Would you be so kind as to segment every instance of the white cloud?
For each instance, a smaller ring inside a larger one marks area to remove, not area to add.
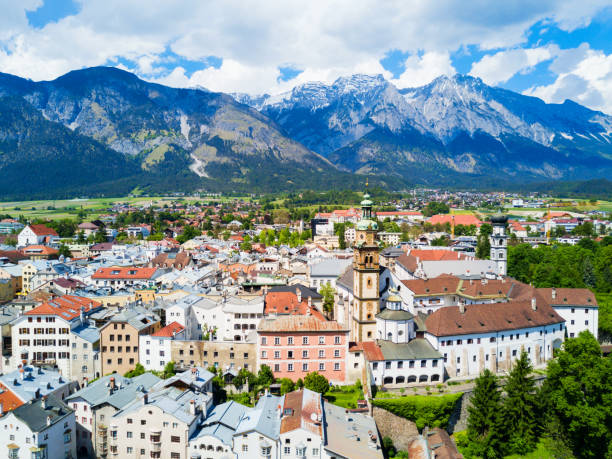
[[[473,63],[470,71],[470,75],[480,77],[486,84],[495,85],[508,81],[511,77],[518,73],[527,73],[533,70],[534,66],[544,61],[550,60],[558,54],[559,50],[558,46],[554,45],[544,47],[521,49],[523,48],[517,48],[498,52],[492,55],[486,55],[480,61]]]
[[[43,0],[0,1],[3,13],[0,17],[0,70],[37,80],[54,78],[72,69],[115,62],[118,58],[129,59],[140,76],[175,85],[192,86],[198,84],[217,90],[275,92],[310,79],[331,81],[341,75],[360,72],[385,73],[379,61],[391,48],[414,54],[406,62],[406,70],[396,81],[401,87],[422,84],[441,74],[455,73],[448,55],[464,45],[474,45],[482,49],[515,48],[526,42],[525,32],[535,23],[541,21],[562,25],[567,30],[586,24],[606,3],[602,1],[583,0],[578,4],[573,0],[519,0],[492,4],[487,0],[402,1],[348,0],[327,1],[245,0],[167,0],[163,2],[149,2],[142,0],[81,0],[80,12],[39,29],[29,28],[24,11],[36,9]],[[168,49],[182,58],[197,61],[212,56],[223,58],[220,69],[210,68],[186,76],[184,70],[163,59]],[[277,82],[280,65],[290,65],[304,71],[289,82]],[[492,78],[504,78],[498,69]]]
[[[456,73],[451,61],[448,53],[427,52],[421,56],[415,55],[409,57],[405,62],[405,70],[398,78],[392,81],[397,87],[401,88],[421,86],[430,82],[435,78],[442,75],[452,75]]]
[[[549,67],[559,74],[553,83],[548,85],[534,86],[525,91],[525,94],[539,97],[548,102],[561,103],[568,99],[612,115],[612,54],[606,55],[603,51],[589,49],[588,45],[584,44],[577,48],[562,51]]]

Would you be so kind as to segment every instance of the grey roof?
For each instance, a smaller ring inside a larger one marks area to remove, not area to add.
[[[148,394],[148,405],[157,407],[167,414],[171,415],[178,420],[188,425],[190,425],[199,418],[199,414],[190,414],[190,402],[193,400],[197,406],[206,406],[212,396],[207,393],[196,393],[190,390],[182,391],[173,387],[169,387],[158,391],[153,391]],[[131,412],[136,411],[142,407],[141,397],[134,399],[123,409],[115,414],[114,417],[120,417]]]
[[[43,400],[39,399],[22,405],[14,409],[10,413],[25,423],[32,432],[41,432],[47,428],[47,418],[50,418],[51,425],[61,422],[73,413],[72,409],[60,400],[52,395],[46,397],[45,408],[43,408]]]
[[[117,314],[112,317],[109,323],[114,322],[126,322],[137,330],[141,330],[159,321],[159,318],[154,314],[142,308],[134,308],[132,309],[126,309]]]
[[[55,391],[64,386],[73,384],[65,379],[59,372],[30,366],[24,366],[23,371],[24,378],[21,379],[20,370],[16,370],[7,374],[0,376],[0,382],[24,402],[29,401],[38,397],[43,396]]]
[[[177,374],[167,379],[159,381],[156,385],[154,389],[159,389],[171,386],[173,384],[178,381],[182,382],[186,385],[195,389],[202,390],[207,383],[213,379],[215,375],[202,367],[197,367],[197,366]],[[196,369],[195,377],[191,370]]]
[[[279,439],[281,419],[277,411],[278,405],[283,406],[284,402],[284,396],[280,397],[267,394],[259,399],[256,406],[244,415],[236,429],[235,435],[255,431],[265,436],[274,440]]]
[[[383,340],[376,340],[383,354],[384,360],[406,360],[429,359],[438,359],[443,357],[426,339],[421,338],[417,338],[405,343],[395,343]]]
[[[202,429],[196,434],[196,437],[213,436],[230,446],[232,445],[232,438],[242,418],[251,408],[242,405],[233,401],[231,401],[216,406],[211,410],[202,425]]]
[[[323,401],[326,429],[326,441],[325,449],[330,452],[332,456],[339,456],[354,459],[383,459],[383,454],[376,424],[372,417],[359,413],[351,413],[347,414],[344,408]]]
[[[84,340],[93,343],[99,341],[100,335],[99,329],[92,325],[88,324],[84,324],[76,327],[71,330],[72,333],[78,336]]]
[[[410,312],[403,310],[393,310],[387,308],[380,312],[381,313],[376,314],[376,318],[379,318],[384,320],[395,321],[404,321],[413,319],[415,317]]]
[[[348,265],[352,264],[352,259],[326,259],[314,264],[310,268],[310,277],[336,277],[341,275]]]
[[[96,406],[107,403],[116,408],[121,409],[137,397],[138,394],[150,389],[154,385],[160,381],[160,378],[150,373],[144,373],[144,374],[133,378],[129,378],[116,374],[107,375],[90,384],[82,389],[67,397],[67,401],[79,398],[86,400],[92,406]],[[115,378],[115,391],[110,395],[110,377]]]

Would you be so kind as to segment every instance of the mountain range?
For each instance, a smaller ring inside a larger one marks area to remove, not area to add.
[[[414,184],[472,187],[558,180],[579,180],[610,176],[612,172],[612,117],[567,100],[564,104],[546,104],[541,100],[484,84],[480,79],[467,76],[441,77],[420,88],[399,89],[381,76],[354,75],[337,79],[333,84],[306,83],[280,95],[221,94],[199,89],[178,89],[143,81],[131,73],[108,66],[73,71],[52,81],[35,82],[0,72],[0,172],[6,180],[0,182],[0,192],[5,197],[83,194],[121,194],[138,187],[158,192],[195,190],[248,191],[341,188],[357,186],[366,174],[376,183],[396,190]]]

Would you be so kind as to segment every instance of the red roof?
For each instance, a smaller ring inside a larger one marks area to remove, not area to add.
[[[447,223],[452,224],[453,218],[454,216],[454,225],[463,225],[468,226],[473,224],[479,227],[482,223],[478,218],[473,215],[469,214],[459,214],[455,215],[447,214],[438,214],[429,218],[426,222],[433,224],[443,224]]]
[[[422,216],[422,213],[418,211],[378,211],[380,212],[375,212],[375,213],[377,217],[398,216]]]
[[[320,320],[325,320],[324,316],[314,307],[309,307],[307,298],[302,297],[302,301],[298,304],[298,299],[296,293],[292,292],[267,292],[265,299],[265,314],[282,314],[307,315],[309,308],[313,317],[314,317]]]
[[[361,345],[364,351],[365,356],[368,361],[378,361],[385,360],[381,349],[376,342],[372,341],[368,341],[366,342],[362,342]]]
[[[29,225],[30,229],[38,236],[44,236],[49,235],[54,236],[58,236],[57,232],[54,229],[50,228],[43,224],[31,224],[33,225]]]
[[[173,337],[175,333],[179,333],[186,328],[177,322],[173,322],[162,328],[151,336],[158,337]]]
[[[82,306],[85,312],[87,312],[91,309],[101,306],[101,303],[90,298],[82,297],[71,295],[63,295],[48,302],[44,303],[29,311],[25,312],[25,315],[57,315],[66,320],[71,320],[79,316],[81,308]]]
[[[110,268],[100,268],[92,275],[92,279],[150,279],[156,272],[157,268],[127,267],[114,267]]]
[[[26,255],[54,255],[58,253],[58,250],[44,245],[31,245],[21,249],[22,253]]]

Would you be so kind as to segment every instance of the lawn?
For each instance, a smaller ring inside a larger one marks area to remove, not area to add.
[[[525,455],[515,455],[505,456],[504,459],[554,459],[555,456],[552,452],[550,446],[550,439],[542,438],[538,443],[535,450]],[[458,447],[460,454],[461,452],[466,459],[477,459],[476,457],[472,456],[467,453],[467,447],[468,445],[463,442],[469,441],[467,439],[466,431],[454,432],[453,437]]]
[[[341,389],[341,391],[329,391],[324,394],[324,398],[333,404],[349,409],[353,409],[357,407],[357,400],[365,398],[363,392],[352,387],[351,386],[351,390],[345,389]]]

